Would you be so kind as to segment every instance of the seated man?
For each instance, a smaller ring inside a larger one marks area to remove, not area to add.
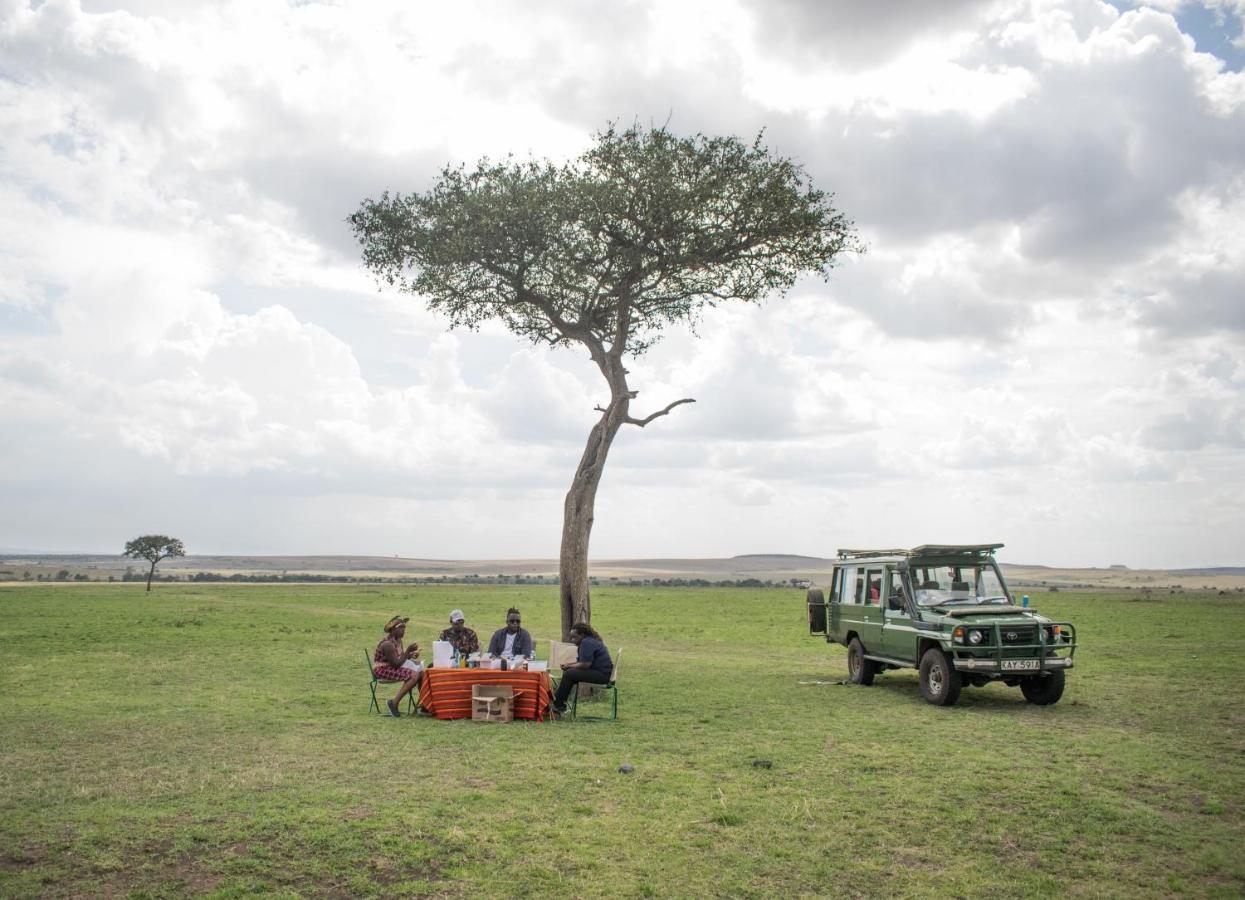
[[[517,608],[511,607],[507,613],[507,625],[493,634],[487,652],[494,657],[531,657],[533,653],[533,642],[530,633],[521,627],[521,615]]]
[[[463,612],[459,609],[455,609],[450,614],[451,627],[443,630],[440,635],[439,640],[448,642],[462,655],[478,652],[480,648],[478,637],[472,629],[465,627],[465,618]]]
[[[393,616],[384,627],[385,636],[374,650],[373,672],[379,680],[403,683],[395,698],[388,700],[387,705],[392,716],[399,717],[399,702],[418,684],[424,668],[418,661],[420,650],[417,643],[412,643],[406,650],[402,650],[402,642],[409,617]]]

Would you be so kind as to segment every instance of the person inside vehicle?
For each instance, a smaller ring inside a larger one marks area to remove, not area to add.
[[[601,637],[590,625],[580,622],[573,625],[570,632],[570,641],[578,646],[577,662],[562,665],[562,677],[554,699],[553,710],[559,714],[564,713],[571,691],[580,683],[608,684],[613,674],[613,663],[608,650]]]
[[[504,658],[521,657],[529,657],[533,655],[534,646],[530,633],[521,626],[521,614],[517,608],[511,607],[507,612],[506,626],[498,630],[493,634],[488,647],[488,652],[491,656]]]
[[[450,627],[443,630],[440,635],[439,640],[448,642],[462,655],[477,653],[480,649],[479,639],[475,631],[465,626],[465,617],[461,609],[456,609],[450,612]]]
[[[404,651],[402,644],[409,617],[393,616],[384,627],[385,637],[379,642],[374,652],[373,672],[380,681],[401,682],[402,686],[395,697],[386,701],[390,714],[395,717],[400,717],[399,702],[418,685],[423,672],[423,665],[419,662],[420,650],[418,643],[411,643]]]

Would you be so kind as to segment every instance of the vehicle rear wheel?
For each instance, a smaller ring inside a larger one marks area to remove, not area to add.
[[[1065,685],[1065,673],[1061,670],[1055,670],[1045,675],[1032,677],[1021,682],[1020,687],[1023,695],[1028,702],[1037,705],[1051,705],[1057,702],[1061,698]]]
[[[874,661],[865,659],[863,646],[858,638],[853,637],[848,648],[848,659],[849,679],[852,683],[866,686],[871,685],[878,670],[878,664]]]
[[[949,706],[956,703],[960,694],[962,683],[961,675],[954,667],[949,656],[937,647],[930,647],[922,657],[919,668],[919,682],[922,695],[931,704],[942,706]]]

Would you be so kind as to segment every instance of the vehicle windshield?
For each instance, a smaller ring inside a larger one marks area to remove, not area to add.
[[[994,604],[1010,603],[997,572],[990,563],[964,565],[955,564],[931,566],[911,565],[910,573],[917,606],[931,606],[957,603]]]

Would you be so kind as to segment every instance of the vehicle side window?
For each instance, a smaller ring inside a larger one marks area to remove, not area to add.
[[[836,601],[842,604],[850,604],[854,603],[853,594],[853,588],[856,571],[854,567],[844,567],[836,570],[834,582],[834,596]]]
[[[854,603],[861,604],[865,602],[865,574],[863,570],[857,570],[855,582],[855,598]]]
[[[879,605],[881,597],[882,577],[882,569],[869,569],[865,572],[867,583],[865,601],[872,605]]]
[[[902,580],[899,572],[889,568],[886,573],[887,590],[886,595],[886,607],[894,611],[902,611],[904,607]]]

